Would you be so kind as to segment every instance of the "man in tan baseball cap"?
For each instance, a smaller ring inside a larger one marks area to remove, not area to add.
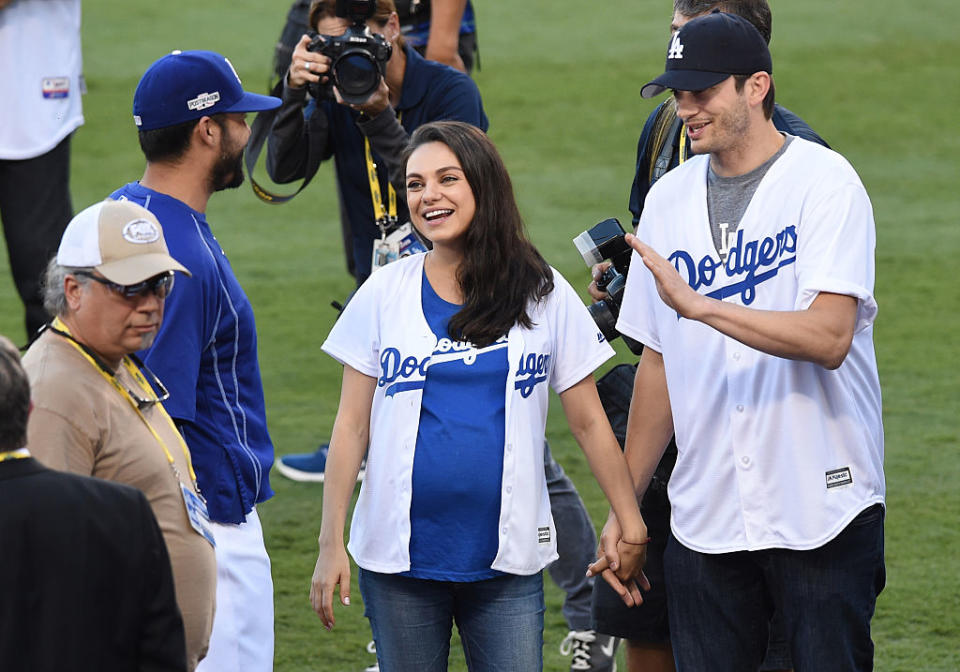
[[[162,323],[165,300],[173,289],[175,272],[190,273],[169,254],[160,223],[152,212],[132,202],[107,200],[84,209],[69,222],[56,255],[48,265],[44,286],[44,306],[54,318],[28,349],[22,361],[31,383],[34,410],[28,428],[28,447],[32,456],[51,468],[133,485],[144,492],[159,523],[169,553],[177,601],[183,617],[188,670],[193,670],[206,652],[213,621],[216,585],[216,562],[206,505],[197,483],[189,450],[162,402],[169,396],[160,380],[133,354],[151,345]]]
[[[110,368],[116,369],[125,355],[147,348],[152,342],[162,321],[164,300],[173,288],[175,271],[189,274],[188,270],[169,255],[160,224],[152,212],[129,201],[106,200],[84,209],[70,221],[64,233],[56,256],[49,264],[44,283],[45,309],[67,328],[74,340],[91,350]]]

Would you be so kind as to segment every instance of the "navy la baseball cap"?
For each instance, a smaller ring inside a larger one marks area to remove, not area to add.
[[[133,108],[134,120],[139,130],[150,130],[172,126],[198,118],[223,113],[245,113],[274,109],[282,104],[279,98],[251,93],[243,90],[239,76],[227,57],[214,52],[198,50],[188,51],[175,50],[152,64],[141,78],[134,95]]]
[[[732,75],[750,75],[762,71],[772,74],[772,60],[767,43],[753,24],[739,16],[714,10],[711,14],[691,20],[673,35],[667,49],[665,72],[642,87],[640,95],[644,98],[653,98],[668,89],[687,91],[701,91],[716,85]]]

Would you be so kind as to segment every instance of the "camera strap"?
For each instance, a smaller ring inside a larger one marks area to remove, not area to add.
[[[251,134],[246,147],[244,159],[253,192],[261,201],[271,204],[281,204],[290,201],[308,185],[318,170],[321,162],[322,149],[315,139],[316,135],[308,131],[306,135],[308,150],[304,179],[297,191],[287,195],[281,195],[270,191],[258,183],[254,177],[254,169],[279,108],[259,112],[251,125]],[[271,90],[270,95],[282,98],[284,77]]]
[[[370,142],[368,137],[364,136],[364,146],[366,167],[376,225],[380,228],[381,240],[385,239],[392,229],[396,228],[398,223],[397,212],[397,195],[389,176],[387,181],[388,201],[387,208],[384,207],[377,166],[374,161]],[[402,111],[397,116],[398,122],[402,122]]]
[[[388,227],[397,223],[397,195],[392,183],[388,180],[388,208],[384,207],[376,164],[373,159],[371,147],[369,139],[365,136],[364,140],[365,158],[372,203],[376,222],[380,229],[382,236],[386,235]]]

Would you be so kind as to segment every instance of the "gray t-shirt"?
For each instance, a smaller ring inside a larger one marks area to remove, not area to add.
[[[777,152],[757,168],[743,175],[728,177],[719,176],[709,166],[707,176],[707,201],[709,221],[713,240],[721,260],[725,262],[729,248],[734,240],[740,221],[760,183],[772,165],[785,151],[795,137],[784,133],[785,141]]]

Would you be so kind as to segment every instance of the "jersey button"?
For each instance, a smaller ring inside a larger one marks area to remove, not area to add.
[[[744,407],[742,404],[738,404],[736,407],[736,409],[737,411],[742,413],[744,411]]]
[[[749,467],[751,464],[751,460],[749,456],[744,455],[740,459],[741,465],[745,468]]]
[[[733,359],[736,361],[739,361],[740,357],[740,353],[739,352],[735,352],[733,355]]]
[[[506,486],[505,490],[507,494],[513,493],[512,492],[512,486]]]

